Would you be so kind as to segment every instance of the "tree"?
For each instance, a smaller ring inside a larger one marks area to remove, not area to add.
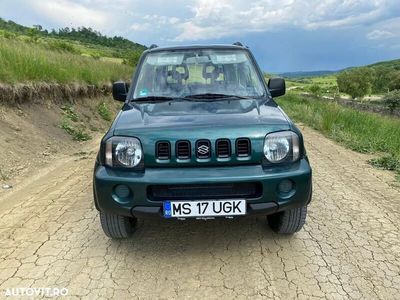
[[[142,52],[138,51],[129,51],[125,57],[124,60],[124,64],[127,64],[131,66],[136,66],[138,63]]]
[[[30,28],[28,32],[28,35],[33,42],[37,42],[39,38],[39,34],[40,32],[35,28]]]
[[[386,104],[392,114],[396,109],[400,108],[400,90],[393,90],[385,95],[383,99],[384,103]]]
[[[37,30],[38,31],[42,31],[43,29],[44,28],[40,25],[33,25],[33,28]]]
[[[396,71],[391,73],[391,76],[388,83],[388,90],[392,91],[393,90],[400,90],[400,71]]]
[[[357,98],[361,98],[371,92],[372,84],[374,76],[374,71],[370,69],[364,68],[358,68],[342,72],[337,76],[337,83],[340,91],[349,94],[353,99]]]

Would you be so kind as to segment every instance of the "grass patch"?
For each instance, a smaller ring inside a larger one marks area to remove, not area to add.
[[[390,170],[394,171],[400,169],[400,162],[397,158],[392,155],[387,155],[379,158],[375,158],[368,161],[370,164],[378,168],[386,170]]]
[[[98,110],[99,115],[106,121],[111,121],[112,119],[112,114],[106,103],[104,101],[100,103],[97,108]]]
[[[341,106],[333,102],[329,102],[322,100],[305,98],[292,94],[286,96],[278,99],[278,103],[285,111],[288,115],[296,121],[300,121],[321,132],[325,135],[353,150],[364,153],[385,153],[384,157],[376,159],[372,165],[389,167],[400,174],[400,119],[396,118],[386,117]]]
[[[91,136],[82,129],[72,126],[68,119],[66,118],[64,118],[61,123],[60,128],[64,129],[69,135],[71,135],[73,140],[76,141],[87,141],[91,139]]]
[[[75,112],[73,107],[69,105],[67,105],[60,108],[64,111],[63,112],[65,117],[70,120],[74,122],[77,122],[79,119],[78,115]]]
[[[86,84],[91,84],[99,86],[105,83],[121,79],[126,81],[132,73],[132,67],[112,62],[95,59],[91,57],[86,57],[79,54],[75,54],[75,48],[64,42],[55,42],[51,45],[52,49],[48,49],[43,45],[36,43],[0,38],[0,81],[13,84],[18,82],[37,81],[42,81],[62,83],[67,83],[76,82]]]
[[[4,173],[3,172],[0,168],[0,180],[5,181],[9,179],[9,177]]]
[[[60,127],[61,128],[67,132],[68,134],[72,136],[73,140],[78,141],[86,141],[91,139],[91,136],[87,133],[81,128],[78,128],[78,124],[72,125],[71,122],[76,123],[79,121],[79,118],[73,107],[69,105],[67,105],[62,107],[63,113],[64,114]]]

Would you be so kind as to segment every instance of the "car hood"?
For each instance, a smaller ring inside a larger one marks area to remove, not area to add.
[[[216,127],[221,126],[228,128],[259,125],[264,126],[268,125],[274,127],[285,129],[289,128],[288,120],[279,107],[272,101],[262,104],[260,100],[245,99],[241,100],[229,100],[209,102],[203,102],[183,101],[140,104],[133,106],[126,105],[119,115],[114,125],[114,135],[134,135],[143,130],[166,129],[186,129],[204,127]]]

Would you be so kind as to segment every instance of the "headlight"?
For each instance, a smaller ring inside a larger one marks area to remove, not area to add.
[[[143,153],[140,141],[136,138],[128,137],[113,137],[108,139],[106,143],[105,164],[111,167],[115,167],[132,168],[138,166],[142,160],[143,156]]]
[[[272,163],[289,162],[296,161],[299,157],[299,138],[297,134],[291,131],[284,131],[280,132],[276,132],[268,134],[265,138],[264,145],[264,154],[267,160]]]

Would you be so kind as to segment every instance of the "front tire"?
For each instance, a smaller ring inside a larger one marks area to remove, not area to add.
[[[136,223],[136,218],[123,216],[101,212],[100,210],[100,220],[102,228],[105,234],[109,237],[115,239],[120,239],[129,238],[133,232],[133,228]]]
[[[280,212],[267,216],[268,222],[272,230],[275,232],[283,234],[292,234],[301,230],[305,222],[307,214],[307,206],[291,209]]]

